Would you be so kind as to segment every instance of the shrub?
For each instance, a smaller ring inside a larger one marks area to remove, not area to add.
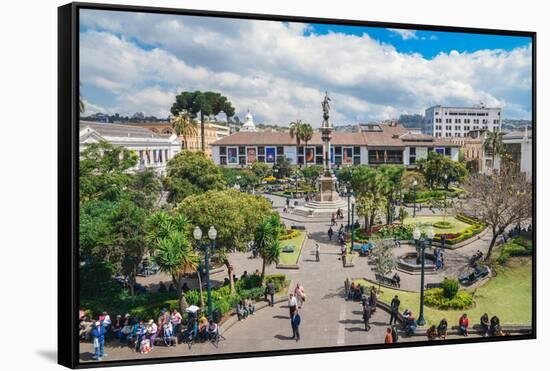
[[[448,229],[452,227],[452,224],[450,222],[446,221],[438,221],[433,224],[434,227],[442,229]]]
[[[265,282],[267,282],[270,280],[272,280],[275,286],[275,288],[277,292],[281,290],[284,286],[286,281],[286,275],[282,274],[274,274],[272,275],[266,275],[265,278]]]
[[[532,241],[526,240],[522,238],[518,237],[509,241],[503,245],[500,256],[496,259],[499,264],[504,264],[510,257],[531,256],[532,254]]]
[[[459,284],[458,280],[445,278],[443,281],[442,286],[443,292],[443,296],[448,299],[451,299],[455,297],[459,290]]]
[[[473,305],[473,296],[470,292],[464,291],[458,291],[453,298],[449,298],[445,297],[443,292],[443,288],[437,288],[426,291],[425,296],[425,304],[428,306],[443,310],[447,310],[451,309],[456,310],[461,310],[469,308]]]

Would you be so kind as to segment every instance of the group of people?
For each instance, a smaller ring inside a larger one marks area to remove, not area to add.
[[[469,262],[470,266],[473,267],[477,266],[477,264],[483,257],[483,253],[479,250],[477,250],[476,253],[471,256]]]
[[[338,208],[336,212],[337,213],[332,213],[331,220],[331,226],[333,226],[337,225],[337,220],[343,220],[344,218],[343,210],[340,208]]]
[[[251,298],[245,298],[237,303],[236,305],[236,309],[235,310],[239,321],[242,320],[246,319],[249,315],[253,315],[255,313],[256,307],[256,306],[253,299]]]
[[[301,322],[301,317],[297,310],[300,309],[304,306],[306,298],[304,287],[298,283],[295,288],[293,293],[290,293],[288,303],[292,333],[292,339],[295,339],[297,343],[300,339],[300,332],[299,330]]]
[[[121,343],[125,343],[141,354],[148,353],[153,350],[157,339],[162,339],[162,343],[167,346],[176,345],[179,339],[184,340],[189,338],[210,339],[216,338],[219,334],[219,328],[217,323],[202,316],[197,320],[196,313],[189,313],[185,328],[183,328],[183,316],[175,309],[171,311],[162,309],[157,320],[149,319],[147,322],[140,318],[129,314],[117,315],[113,322],[108,313],[104,312],[94,321],[84,314],[80,312],[80,338],[84,340],[92,338],[94,349],[93,359],[100,361],[107,355],[104,350],[106,340],[116,339]]]

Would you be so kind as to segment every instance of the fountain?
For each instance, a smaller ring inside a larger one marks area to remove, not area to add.
[[[398,257],[397,262],[397,267],[400,271],[411,274],[421,274],[421,263],[420,254],[417,252],[410,252],[402,255]],[[425,274],[436,274],[436,267],[435,263],[436,259],[434,255],[433,251],[426,250],[425,255],[425,262],[424,266],[425,270]]]

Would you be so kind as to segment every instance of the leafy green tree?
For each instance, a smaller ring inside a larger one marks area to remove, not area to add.
[[[92,200],[104,200],[117,201],[121,196],[124,190],[131,181],[132,175],[128,170],[137,165],[138,157],[136,153],[120,146],[116,146],[104,141],[103,142],[88,144],[80,154],[79,171],[80,202]]]
[[[267,163],[257,161],[253,163],[250,167],[250,169],[258,178],[262,179],[272,174],[272,171],[269,165],[265,164]]]
[[[226,182],[223,175],[218,166],[202,152],[181,151],[167,163],[167,174],[163,181],[164,188],[168,191],[168,202],[175,203],[181,202],[184,198],[194,194],[202,193],[211,190],[221,190],[226,188]]]
[[[164,237],[158,240],[155,246],[154,258],[161,271],[165,272],[171,275],[172,281],[176,289],[177,295],[180,302],[180,309],[183,313],[187,306],[183,292],[183,279],[186,274],[197,271],[198,257],[194,252],[188,237],[184,232],[177,230],[172,230]]]
[[[323,171],[323,166],[319,165],[313,165],[311,166],[306,168],[302,170],[302,174],[306,180],[310,185],[314,185],[316,180],[322,175]]]
[[[292,173],[293,172],[293,168],[291,164],[291,161],[283,155],[284,156],[278,156],[276,162],[273,167],[273,172],[277,178],[284,178],[289,177]]]
[[[449,184],[452,182],[460,182],[464,181],[467,174],[467,170],[463,163],[453,161],[453,160],[441,154],[432,151],[428,155],[427,159],[419,159],[417,162],[417,169],[422,173],[431,189],[432,189],[436,186],[442,186],[448,189]]]
[[[364,218],[365,222],[365,226],[367,234],[371,235],[372,228],[377,216],[380,216],[386,205],[386,198],[380,193],[360,193],[356,199],[356,205],[357,215]]]
[[[405,172],[405,166],[387,165],[383,165],[378,168],[379,177],[378,175],[379,189],[386,199],[386,224],[392,224],[392,207],[396,199],[401,197],[399,196],[403,186],[403,176]]]
[[[254,234],[254,243],[259,252],[259,254],[262,259],[262,264],[261,281],[264,282],[265,272],[266,266],[277,263],[279,259],[281,248],[280,240],[278,239],[280,226],[280,221],[277,213],[270,216],[259,223],[256,228]]]
[[[214,251],[227,268],[231,291],[234,292],[233,267],[229,260],[229,251],[247,251],[249,242],[254,240],[254,234],[258,221],[263,220],[272,213],[270,204],[264,197],[231,190],[215,191],[211,190],[204,193],[193,195],[184,199],[175,209],[175,213],[186,215],[190,220],[193,226],[197,225],[203,230],[207,230],[213,225],[218,232],[216,242],[216,250]]]
[[[182,148],[184,149],[188,149],[188,143],[187,139],[197,135],[197,124],[186,110],[182,110],[176,115],[171,118],[171,123],[177,135],[183,137]]]
[[[235,169],[224,167],[220,169],[224,176],[225,180],[228,185],[238,185],[241,189],[246,191],[251,190],[258,185],[260,180],[254,172],[248,169]]]
[[[163,211],[152,214],[149,218],[147,224],[148,233],[147,240],[149,250],[161,270],[170,274],[180,302],[180,308],[183,312],[187,306],[183,292],[183,279],[185,275],[196,271],[198,264],[198,256],[193,250],[190,240],[191,231],[192,227],[188,219],[183,214],[172,215]],[[196,277],[200,278],[199,273]],[[199,281],[199,287],[202,287]],[[201,295],[201,304],[202,302],[202,293]]]
[[[155,170],[150,168],[146,168],[142,170],[136,171],[131,175],[127,190],[129,198],[139,206],[148,210],[154,210],[158,205],[160,198],[161,182]]]
[[[130,286],[130,293],[134,295],[134,285],[136,281],[137,271],[146,251],[146,230],[145,225],[147,214],[146,210],[127,200],[117,202],[116,207],[110,215],[105,219],[106,227],[105,234],[99,241],[104,259],[109,262],[127,278]]]
[[[178,115],[181,111],[187,111],[193,119],[200,115],[201,131],[201,149],[205,151],[205,134],[204,127],[205,117],[214,116],[218,115],[222,110],[229,117],[230,114],[234,114],[234,110],[231,104],[226,97],[216,92],[208,91],[204,92],[200,91],[191,92],[185,91],[176,96],[176,99],[171,108],[171,112],[174,116]]]

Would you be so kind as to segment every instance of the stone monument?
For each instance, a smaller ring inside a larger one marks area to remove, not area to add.
[[[343,211],[347,211],[347,205],[345,201],[341,199],[336,189],[336,178],[331,170],[330,151],[330,146],[331,136],[333,129],[330,120],[330,99],[327,92],[322,103],[323,115],[323,121],[320,130],[323,142],[323,173],[317,182],[317,194],[313,200],[304,204],[304,206],[295,208],[295,214],[314,217],[317,216],[327,216],[329,217],[339,209]]]

